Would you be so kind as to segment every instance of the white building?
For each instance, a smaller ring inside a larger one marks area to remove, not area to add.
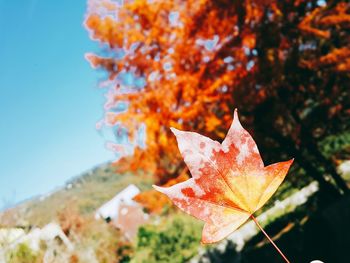
[[[135,205],[136,203],[133,199],[136,195],[140,193],[140,189],[133,184],[131,184],[120,192],[113,198],[111,200],[104,204],[99,208],[97,210],[95,214],[95,218],[98,219],[102,218],[106,220],[114,220],[118,218],[118,216],[119,208],[121,204],[130,205]]]

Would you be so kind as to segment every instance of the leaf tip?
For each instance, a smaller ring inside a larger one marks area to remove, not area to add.
[[[152,186],[155,190],[160,192],[163,193],[164,193],[164,188],[156,185],[152,185]]]
[[[294,158],[291,159],[283,162],[280,163],[282,163],[282,167],[281,169],[285,171],[285,174],[287,174],[294,161]]]
[[[233,119],[232,126],[235,129],[240,129],[242,128],[241,124],[239,120],[238,113],[238,109],[236,108],[235,107]]]
[[[293,158],[291,159],[287,161],[286,161],[289,165],[290,167],[292,165],[295,159],[296,158]]]
[[[205,246],[211,245],[215,243],[217,243],[224,239],[224,238],[217,239],[210,237],[204,235],[204,233],[202,233],[202,237],[200,242],[202,246],[203,245],[207,245]]]
[[[170,127],[170,129],[174,134],[179,131],[179,130],[173,127]]]
[[[201,245],[207,245],[211,243],[211,241],[210,243],[208,239],[207,241],[207,239],[204,235],[204,233],[202,233],[202,236],[200,242]]]
[[[181,131],[173,127],[170,128],[170,129],[175,136],[178,136],[181,132]]]
[[[236,107],[234,110],[234,119],[238,118],[238,110]]]

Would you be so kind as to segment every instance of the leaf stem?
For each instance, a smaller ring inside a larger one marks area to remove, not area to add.
[[[290,262],[278,247],[269,236],[264,230],[259,223],[256,218],[252,215],[250,216],[255,223],[258,227],[263,233],[266,237],[279,253],[285,261],[285,262],[290,263]]]

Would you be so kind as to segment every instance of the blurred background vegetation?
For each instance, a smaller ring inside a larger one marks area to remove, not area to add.
[[[338,136],[346,140],[350,125],[349,90],[350,50],[348,46],[349,7],[346,1],[160,1],[150,3],[146,1],[126,1],[122,7],[109,1],[91,1],[85,22],[93,40],[104,43],[101,54],[87,54],[92,66],[107,72],[107,78],[104,84],[107,90],[106,113],[101,125],[113,126],[116,134],[115,151],[121,152],[125,151],[117,140],[126,135],[136,149],[133,160],[135,169],[147,168],[161,183],[177,175],[184,165],[179,155],[169,127],[195,131],[218,140],[223,139],[231,121],[234,108],[238,108],[244,125],[249,128],[255,139],[266,163],[296,157],[296,166],[306,175],[319,182],[322,189],[335,196],[348,191],[346,184],[336,171],[334,161],[323,146]],[[137,132],[145,126],[146,147],[141,149],[135,138],[140,136]],[[348,149],[348,144],[333,144],[333,154],[338,153],[337,159],[345,158],[338,151]]]
[[[319,190],[299,206],[282,208],[265,223],[267,231],[274,237],[293,262],[306,262],[316,258],[330,262],[344,262],[346,250],[349,246],[350,230],[346,223],[350,218],[348,197],[350,176],[340,170],[339,166],[350,157],[350,5],[348,1],[302,0],[293,1],[253,0],[236,1],[216,0],[133,1],[89,0],[86,16],[85,25],[92,39],[101,44],[101,50],[85,55],[93,67],[103,72],[106,78],[100,83],[106,90],[105,116],[97,125],[98,129],[112,129],[116,139],[106,144],[120,158],[114,163],[99,167],[67,183],[68,187],[54,193],[43,200],[32,200],[3,213],[3,226],[20,225],[44,225],[54,220],[58,222],[66,234],[76,245],[76,250],[68,255],[71,262],[92,262],[82,256],[92,250],[98,262],[188,262],[196,256],[198,262],[248,262],[281,262],[259,233],[247,241],[243,249],[238,250],[235,243],[230,241],[220,250],[215,246],[201,247],[200,242],[202,224],[177,211],[168,200],[150,189],[152,183],[171,185],[190,176],[178,151],[175,139],[169,127],[198,132],[221,142],[231,122],[234,108],[238,108],[243,126],[247,127],[257,143],[266,165],[274,162],[295,158],[295,162],[286,180],[276,194],[259,214],[263,214],[311,183],[317,181]],[[143,192],[135,198],[151,216],[150,222],[140,228],[135,240],[126,240],[121,233],[108,224],[102,224],[92,217],[96,209],[130,184],[136,184]],[[23,245],[9,254],[10,262],[34,262],[43,255],[35,255]]]

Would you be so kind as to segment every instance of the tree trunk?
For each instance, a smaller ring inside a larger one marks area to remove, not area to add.
[[[329,160],[323,155],[319,149],[317,144],[313,138],[311,132],[307,129],[302,121],[296,113],[292,113],[293,118],[299,123],[301,128],[300,135],[300,144],[301,148],[307,151],[309,155],[314,157],[318,161],[318,166],[323,167],[326,173],[330,175],[333,179],[337,186],[343,194],[349,193],[349,189],[346,183],[343,179],[338,173],[335,168],[332,164],[330,160]]]
[[[275,140],[281,145],[285,145],[289,150],[291,155],[295,156],[296,160],[299,164],[305,171],[308,174],[317,181],[319,182],[320,188],[322,190],[331,196],[336,198],[341,196],[339,195],[341,195],[339,191],[334,186],[334,185],[327,181],[325,179],[323,175],[308,159],[302,152],[302,150],[297,148],[293,141],[281,135],[277,132],[275,131],[273,135]]]

